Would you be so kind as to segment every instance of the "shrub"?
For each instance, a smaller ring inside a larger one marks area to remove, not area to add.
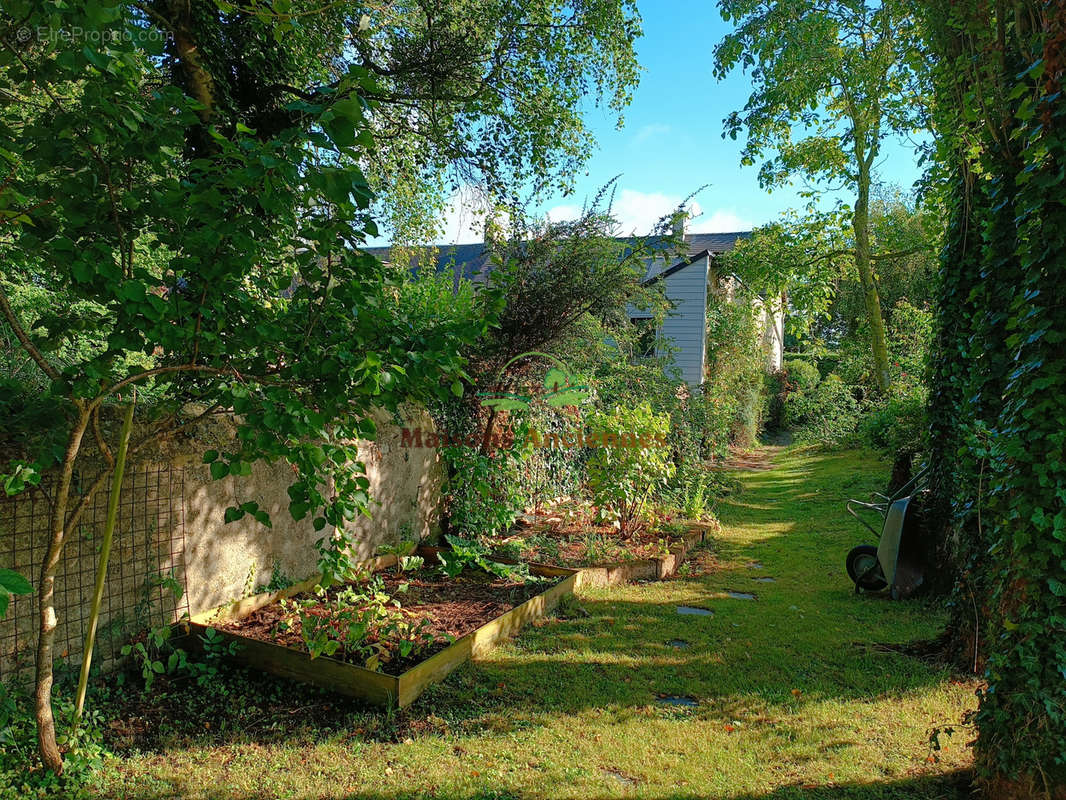
[[[730,439],[738,444],[747,445],[755,441],[761,429],[764,415],[764,375],[766,371],[766,353],[761,342],[759,318],[755,311],[754,298],[748,292],[738,291],[732,300],[717,296],[709,299],[707,313],[707,373],[704,391],[709,397],[716,398],[721,406],[731,412],[727,428]]]
[[[660,494],[660,500],[669,510],[676,510],[684,519],[699,520],[710,516],[714,504],[719,494],[720,487],[709,470],[686,461],[674,474]]]
[[[810,393],[796,392],[790,395],[786,403],[786,423],[795,430],[797,441],[816,442],[832,446],[839,445],[854,432],[859,422],[860,406],[852,393],[852,389],[835,374],[829,374]]]
[[[816,364],[804,359],[789,359],[783,362],[783,368],[789,382],[797,392],[811,392],[821,380],[821,375]]]
[[[594,502],[598,506],[600,518],[614,522],[622,533],[628,535],[638,528],[643,521],[647,501],[651,494],[665,485],[675,471],[668,448],[664,447],[669,430],[669,415],[655,414],[647,402],[631,408],[617,406],[612,411],[595,413],[589,421],[592,432],[602,435],[601,443],[614,445],[595,447],[588,463],[588,479]]]
[[[859,434],[864,443],[888,455],[897,456],[916,455],[926,451],[926,442],[928,390],[923,385],[912,384],[894,388],[892,394],[885,400],[873,405],[859,426]]]
[[[442,453],[448,464],[449,481],[445,499],[451,529],[465,537],[494,536],[508,531],[525,507],[528,499],[522,488],[522,475],[531,452],[530,445],[526,443],[525,431],[516,434],[514,444],[509,448],[498,447],[490,454],[485,454],[475,447],[460,445],[443,448]]]

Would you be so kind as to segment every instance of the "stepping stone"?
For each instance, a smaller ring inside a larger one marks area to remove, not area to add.
[[[685,640],[676,639],[672,640],[668,640],[665,644],[670,647],[677,649],[686,649],[691,645]]]
[[[772,583],[776,581],[776,579],[772,577],[756,577],[752,579],[757,582],[766,583]]]
[[[727,591],[726,593],[729,597],[734,599],[749,600],[757,600],[756,595],[751,593],[734,591]]]
[[[706,608],[683,606],[677,606],[677,614],[682,615],[713,616],[714,612]]]
[[[747,564],[748,569],[763,569],[764,567],[762,563],[757,561],[752,561]]]
[[[657,704],[662,705],[677,706],[691,708],[698,706],[698,701],[690,696],[681,696],[665,695],[656,699]]]
[[[629,777],[620,771],[612,768],[608,768],[606,769],[600,769],[602,773],[616,780],[621,784],[625,786],[636,786],[639,780]]]

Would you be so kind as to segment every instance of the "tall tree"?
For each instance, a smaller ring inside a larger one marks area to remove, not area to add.
[[[1066,4],[1061,0],[1020,0],[1010,3],[963,0],[950,4],[924,2],[928,41],[937,61],[935,119],[938,131],[940,175],[947,189],[950,220],[940,266],[937,338],[931,400],[933,471],[943,554],[965,568],[958,586],[954,630],[969,665],[983,667],[988,686],[980,692],[975,749],[979,782],[988,798],[1060,798],[1066,796],[1066,414],[1066,309],[1061,293],[1066,276],[1066,107],[1061,100],[1066,66]]]
[[[854,243],[854,263],[862,288],[869,324],[876,383],[883,392],[890,382],[888,349],[870,242],[870,195],[876,161],[885,138],[897,133],[909,132],[919,126],[921,107],[916,89],[916,72],[911,69],[913,22],[905,4],[896,1],[829,0],[720,0],[721,16],[737,25],[715,48],[715,69],[719,79],[738,66],[751,71],[753,91],[743,110],[731,113],[724,122],[727,135],[747,134],[743,163],[750,164],[772,152],[759,171],[760,182],[767,187],[781,186],[797,173],[814,181],[840,183],[856,193],[851,215]]]
[[[451,331],[410,322],[382,265],[358,248],[376,229],[368,215],[371,193],[359,165],[373,158],[366,95],[377,90],[368,69],[352,65],[340,75],[323,65],[323,53],[339,60],[347,51],[347,30],[342,17],[261,14],[209,2],[51,4],[11,0],[0,23],[0,158],[5,165],[0,191],[0,317],[43,377],[45,414],[19,440],[26,453],[12,473],[15,487],[42,469],[51,468],[49,542],[37,584],[40,610],[35,698],[40,752],[46,766],[57,773],[63,769],[51,704],[53,644],[57,621],[56,571],[66,542],[115,465],[101,410],[138,386],[153,399],[154,411],[130,446],[131,454],[211,413],[238,413],[238,437],[225,451],[204,453],[214,478],[248,475],[255,460],[285,459],[294,467],[289,509],[294,518],[312,517],[326,573],[344,568],[345,524],[368,507],[368,484],[353,441],[374,436],[371,408],[438,393],[462,371],[455,337],[484,331],[484,319]],[[269,525],[267,513],[252,499],[226,510],[227,522],[248,516]],[[30,307],[17,301],[26,288],[43,293],[49,301]],[[268,91],[275,85],[301,87],[295,95]],[[61,435],[58,449],[49,447],[53,428]],[[92,441],[100,460],[84,457]]]
[[[387,222],[401,243],[416,244],[435,240],[443,204],[454,190],[471,185],[505,202],[524,192],[546,189],[566,191],[591,152],[595,141],[584,120],[584,111],[593,103],[615,116],[618,124],[640,76],[634,46],[642,25],[634,0],[403,0],[385,5],[355,2],[342,4],[350,33],[350,47],[339,66],[355,63],[375,76],[375,88],[366,95],[375,102],[367,117],[378,144],[377,157],[367,165],[368,179],[382,197]]]

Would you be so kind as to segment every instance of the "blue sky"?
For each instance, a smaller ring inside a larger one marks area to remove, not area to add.
[[[730,28],[721,18],[713,1],[647,0],[639,4],[644,23],[644,37],[637,42],[638,58],[645,71],[619,131],[610,112],[590,106],[585,117],[600,146],[587,165],[588,175],[579,179],[573,196],[548,198],[537,210],[553,217],[574,216],[585,199],[614,176],[619,176],[613,210],[627,232],[645,233],[652,223],[700,186],[710,184],[694,198],[702,214],[690,222],[690,230],[704,232],[743,230],[775,219],[783,210],[805,206],[795,187],[776,189],[771,195],[759,186],[756,166],[740,167],[741,142],[722,137],[722,120],[730,111],[742,108],[751,91],[747,78],[739,70],[720,83],[713,76],[713,47]],[[887,142],[877,168],[880,179],[909,188],[919,175],[913,151],[902,142]],[[446,241],[481,241],[481,224],[475,214],[452,207],[446,223]]]

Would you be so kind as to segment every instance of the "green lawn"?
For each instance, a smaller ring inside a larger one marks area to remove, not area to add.
[[[213,697],[196,690],[179,690],[154,708],[135,710],[113,727],[114,743],[139,742],[140,749],[109,760],[98,792],[114,798],[338,798],[343,797],[536,798],[956,798],[970,760],[964,730],[947,739],[938,763],[929,762],[928,735],[933,726],[956,723],[975,702],[974,684],[883,645],[933,637],[943,623],[942,613],[921,603],[854,595],[842,563],[849,548],[866,538],[842,507],[847,496],[864,496],[884,482],[885,466],[866,454],[790,450],[780,454],[772,470],[741,473],[744,491],[718,508],[723,528],[715,543],[714,567],[705,574],[663,582],[589,591],[579,598],[584,611],[531,629],[484,661],[465,667],[402,714],[386,715],[267,678],[246,679],[237,673]],[[660,705],[660,695],[691,696],[695,707]],[[678,616],[677,605],[706,606],[714,616]],[[757,600],[732,599],[727,591],[755,592]]]

